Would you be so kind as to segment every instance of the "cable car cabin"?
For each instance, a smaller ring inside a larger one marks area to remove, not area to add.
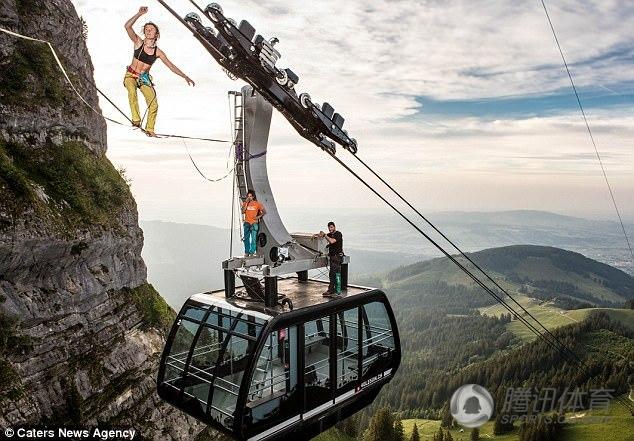
[[[315,280],[301,282],[296,278],[279,279],[279,288],[295,305],[293,311],[281,306],[267,307],[261,302],[225,298],[223,290],[194,295],[183,306],[170,333],[162,356],[157,383],[160,397],[198,419],[238,439],[247,440],[272,440],[287,436],[297,439],[308,439],[371,403],[381,389],[394,375],[399,365],[401,356],[398,332],[393,313],[385,294],[377,289],[349,286],[340,299],[326,299],[321,296],[326,284]]]

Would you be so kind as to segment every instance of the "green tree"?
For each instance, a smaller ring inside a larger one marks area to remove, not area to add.
[[[395,419],[394,428],[394,441],[405,441],[404,429],[400,418]]]
[[[475,428],[471,430],[470,440],[473,441],[477,441],[480,439],[479,428]]]
[[[444,434],[444,433],[441,427],[439,427],[438,432],[435,433],[433,437],[433,441],[445,441]]]
[[[453,422],[453,418],[451,414],[450,407],[448,402],[446,402],[442,409],[441,414],[441,427],[443,427],[447,428],[452,427]]]
[[[356,416],[352,416],[336,424],[336,426],[340,431],[353,438],[357,438],[359,430],[359,423]]]
[[[500,435],[512,431],[514,427],[512,422],[508,421],[510,420],[509,415],[498,411],[495,418],[493,431],[494,435]]]
[[[412,433],[410,439],[410,441],[420,441],[420,438],[418,430],[416,423],[415,422],[412,431]]]
[[[452,436],[449,430],[445,433],[445,436],[444,441],[454,441]]]
[[[378,410],[371,419],[368,427],[363,435],[363,441],[394,441],[394,418],[389,408],[383,407]]]

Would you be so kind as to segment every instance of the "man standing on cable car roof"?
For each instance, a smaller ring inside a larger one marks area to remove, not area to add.
[[[141,90],[148,107],[148,117],[145,129],[145,133],[149,136],[156,136],[154,131],[158,108],[156,94],[149,71],[155,60],[159,57],[171,71],[185,79],[188,85],[194,86],[196,84],[168,59],[163,51],[158,48],[156,44],[160,36],[158,26],[150,21],[143,26],[144,39],[140,38],[133,30],[133,26],[137,19],[148,11],[148,7],[142,6],[136,14],[125,23],[125,28],[134,45],[133,58],[132,63],[128,66],[124,79],[124,85],[128,92],[128,96],[131,112],[133,126],[140,127],[141,123],[137,93],[137,88]]]
[[[330,281],[328,290],[323,293],[323,296],[328,297],[335,297],[341,294],[342,286],[341,271],[341,267],[344,255],[343,250],[343,240],[342,233],[336,230],[336,225],[332,221],[328,223],[329,234],[320,231],[319,236],[325,238],[328,242],[327,249],[328,247],[329,263],[330,268],[329,273],[329,279]]]
[[[257,234],[259,227],[258,221],[267,213],[264,207],[256,198],[255,192],[252,190],[248,190],[246,198],[242,205],[242,212],[244,216],[244,235],[245,257],[253,256],[256,252],[257,238]]]

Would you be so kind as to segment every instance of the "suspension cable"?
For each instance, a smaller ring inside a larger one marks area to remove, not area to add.
[[[210,182],[219,182],[225,179],[233,172],[233,167],[230,171],[229,169],[226,174],[218,178],[210,178],[205,175],[198,166],[194,160],[187,145],[186,141],[183,139],[181,140],[185,148],[188,156],[195,169],[202,178]]]
[[[537,323],[546,330],[547,334],[542,333],[537,329],[511,306],[507,303],[487,285],[478,278],[455,258],[448,253],[445,249],[422,230],[404,214],[339,158],[334,155],[329,153],[337,162],[378,197],[423,236],[469,277],[514,316],[534,334],[542,339],[549,347],[580,366],[584,364],[583,360],[564,343],[546,328],[529,312],[493,280],[481,267],[476,264],[439,230],[430,222],[391,186],[358,157],[357,159],[363,164],[380,180],[394,192],[402,200],[422,217],[444,238],[450,243],[469,261],[521,308]],[[634,415],[634,410],[628,403],[616,397],[616,401],[621,403],[628,411]]]
[[[554,343],[538,330],[520,314],[519,314],[490,288],[479,279],[453,256],[448,253],[443,247],[434,240],[376,190],[339,158],[335,155],[328,153],[333,158],[343,167],[385,203],[416,230],[422,235],[444,255],[456,265],[476,283],[498,302],[504,306],[509,312],[515,316],[536,335],[543,338],[552,348],[557,344]]]
[[[506,290],[479,265],[470,258],[467,253],[463,252],[461,248],[439,229],[425,216],[417,209],[392,186],[364,161],[357,155],[351,155],[358,161],[398,197],[402,201],[430,226],[435,231],[455,249],[463,257],[510,299],[515,304],[526,314],[536,322],[551,338],[556,340],[556,337],[529,311],[522,305]]]
[[[574,93],[586,127],[589,135],[606,184],[619,222],[631,256],[634,262],[634,252],[630,243],[617,203],[602,160],[587,118],[567,62],[564,55],[553,24],[549,14],[544,0],[540,0],[551,30],[559,51]]]
[[[634,253],[622,219],[618,205],[610,183],[600,154],[597,146],[581,101],[570,70],[549,13],[544,0],[540,0],[552,33],[565,68],[578,105],[597,158],[616,214],[624,237],[632,259],[634,262]],[[622,403],[634,416],[634,411],[624,399]]]

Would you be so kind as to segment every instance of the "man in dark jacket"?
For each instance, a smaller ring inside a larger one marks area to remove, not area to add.
[[[328,233],[320,231],[319,236],[325,238],[328,242],[327,249],[328,247],[329,264],[330,268],[329,273],[329,277],[330,281],[328,290],[323,293],[323,296],[328,297],[335,297],[341,294],[342,284],[341,271],[341,267],[344,255],[343,250],[343,240],[342,233],[336,230],[336,225],[332,221],[328,223]]]

